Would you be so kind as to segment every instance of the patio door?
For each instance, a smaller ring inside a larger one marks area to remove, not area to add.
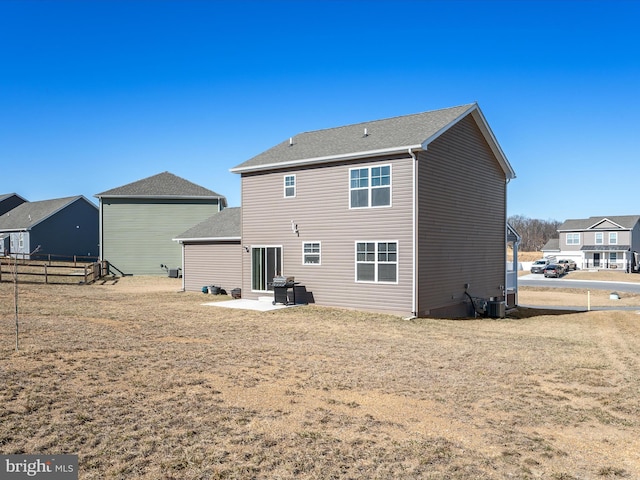
[[[594,268],[595,267],[600,267],[600,253],[594,252],[593,257]]]
[[[272,282],[274,276],[281,275],[282,271],[282,246],[262,246],[260,247],[252,247],[252,290],[261,291],[273,290]]]

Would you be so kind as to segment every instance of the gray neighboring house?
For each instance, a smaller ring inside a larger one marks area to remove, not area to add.
[[[11,193],[9,194],[0,194],[0,217],[9,211],[27,201],[27,200],[15,193]],[[6,234],[0,233],[0,256],[4,256],[6,252],[8,252],[10,248],[10,235]]]
[[[167,269],[176,270],[182,266],[181,247],[171,240],[182,232],[226,207],[226,197],[168,172],[164,172],[94,195],[99,199],[100,213],[100,258],[109,262],[112,272],[127,275],[167,275]]]
[[[7,249],[10,254],[26,258],[40,246],[38,256],[48,254],[65,257],[69,260],[75,256],[98,257],[98,207],[84,196],[75,196],[56,199],[32,202],[25,202],[0,216],[0,235],[8,239]]]
[[[173,239],[182,245],[183,259],[183,290],[188,291],[201,291],[203,286],[215,285],[224,289],[229,295],[234,288],[241,288],[242,282],[242,271],[241,266],[243,248],[241,244],[241,207],[234,207],[225,209],[179,235]]]
[[[9,194],[0,194],[0,216],[3,215],[14,208],[28,201],[16,193],[11,193]]]
[[[241,175],[242,195],[242,244],[243,298],[257,298],[271,291],[270,283],[275,275],[292,276],[306,288],[309,300],[321,305],[394,313],[406,316],[460,317],[474,314],[471,298],[502,304],[507,296],[506,246],[507,242],[506,196],[507,185],[516,175],[476,103],[451,108],[316,131],[300,133],[230,170]]]
[[[624,216],[594,216],[583,219],[568,219],[558,227],[559,238],[549,240],[542,250],[545,255],[553,255],[560,259],[573,259],[579,268],[610,269],[622,269],[627,270],[637,266],[640,249],[640,215],[626,215]]]

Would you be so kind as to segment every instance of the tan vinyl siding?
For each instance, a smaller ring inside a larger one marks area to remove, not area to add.
[[[317,304],[410,314],[412,303],[412,158],[403,157],[383,158],[368,162],[352,162],[316,167],[285,170],[256,174],[243,174],[242,181],[243,246],[283,245],[284,273],[305,285]],[[398,241],[398,284],[365,284],[355,282],[355,241]],[[392,165],[392,207],[349,209],[349,169],[359,166],[375,166],[388,164]],[[302,265],[302,246],[303,242],[321,242],[321,265]],[[244,274],[243,297],[255,298],[264,294],[251,291],[251,253],[243,253],[243,268]],[[296,174],[296,197],[283,198],[283,176]],[[298,225],[298,233],[293,233],[291,221]]]
[[[243,251],[239,241],[184,244],[184,286],[186,291],[201,291],[203,286],[213,285],[221,287],[230,294],[232,289],[241,287],[242,277],[241,264]]]
[[[505,233],[506,217],[506,187],[505,174],[486,143],[475,123],[469,115],[429,145],[427,151],[420,153],[418,164],[419,198],[418,202],[419,314],[432,314],[435,310],[464,313],[466,300],[464,285],[469,284],[469,295],[483,298],[502,297],[505,279],[506,243]]]
[[[579,232],[581,236],[581,244],[576,246],[577,245],[566,246],[569,247],[577,247],[577,251],[584,245],[594,246],[603,245],[630,245],[631,238],[630,231],[610,229],[610,230],[595,229],[583,232]],[[617,242],[613,244],[610,242],[609,233],[617,233]],[[596,233],[602,233],[602,243],[596,243]],[[569,251],[569,248],[565,249]],[[566,241],[566,234],[565,239]]]
[[[579,252],[584,244],[585,244],[584,239],[584,232],[563,232],[559,234],[559,247],[561,251],[574,251]],[[579,233],[579,243],[575,244],[567,244],[567,233]],[[591,240],[595,241],[595,237]]]
[[[144,275],[167,275],[166,271],[161,268],[161,263],[171,268],[176,268],[182,265],[181,245],[171,239],[209,217],[219,210],[217,202],[175,201],[141,201],[113,199],[103,199],[102,205],[103,237],[103,258],[108,261],[125,274]]]

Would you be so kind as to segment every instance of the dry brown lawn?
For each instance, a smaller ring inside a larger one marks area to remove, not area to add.
[[[202,306],[214,296],[179,292],[180,279],[128,277],[113,285],[19,285],[20,350],[15,352],[13,284],[0,283],[0,453],[78,453],[81,479],[552,479],[640,478],[640,316],[634,311],[571,313],[522,310],[505,319],[439,320],[435,319],[403,320],[398,317],[309,306],[264,313]],[[521,304],[575,304],[585,292],[521,289]],[[608,302],[607,294],[592,295],[593,305]],[[619,301],[640,305],[639,298],[629,295]]]

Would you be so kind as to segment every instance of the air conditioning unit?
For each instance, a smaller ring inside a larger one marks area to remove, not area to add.
[[[181,278],[181,268],[176,268],[178,269],[169,269],[168,272],[168,277],[173,278]]]
[[[505,303],[500,301],[488,301],[487,304],[487,313],[488,317],[493,318],[505,318]]]

